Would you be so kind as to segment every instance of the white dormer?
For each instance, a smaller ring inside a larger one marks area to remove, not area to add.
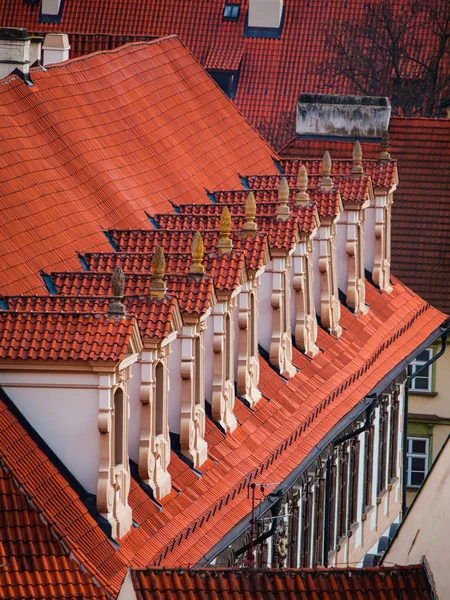
[[[248,26],[256,28],[266,28],[277,29],[280,27],[283,10],[283,0],[249,0],[248,22]]]
[[[61,6],[62,0],[42,0],[41,13],[42,16],[55,17],[59,14]]]

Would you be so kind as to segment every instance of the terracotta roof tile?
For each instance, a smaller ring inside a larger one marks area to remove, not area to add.
[[[179,600],[183,600],[194,596],[212,600],[219,597],[224,600],[234,600],[264,597],[275,597],[280,600],[299,598],[303,600],[317,600],[321,599],[346,600],[351,597],[360,600],[378,597],[387,597],[391,600],[432,600],[433,592],[422,564],[405,567],[376,567],[361,569],[352,568],[284,570],[268,569],[226,569],[222,568],[206,569],[149,569],[132,571],[131,577],[137,600],[170,600],[176,596]]]
[[[239,67],[243,56],[244,48],[244,44],[242,40],[234,45],[225,46],[221,43],[216,44],[211,46],[206,57],[204,64],[205,69],[215,71],[236,72]]]
[[[104,360],[119,361],[124,357],[129,344],[134,323],[134,319],[123,319],[117,320],[103,315],[81,314],[16,313],[6,312],[0,312],[0,359],[34,360],[38,359],[51,360]]]
[[[75,250],[96,251],[109,250],[109,245],[99,227],[144,227],[148,222],[145,212],[172,210],[171,197],[186,202],[205,201],[205,188],[236,187],[240,185],[239,172],[276,173],[271,149],[236,110],[179,40],[173,37],[124,47],[109,53],[100,53],[33,73],[34,87],[27,87],[21,79],[13,76],[0,87],[0,183],[2,190],[0,248],[3,293],[42,293],[43,287],[38,274],[41,268],[76,269]],[[4,6],[0,6],[0,22],[4,23]]]

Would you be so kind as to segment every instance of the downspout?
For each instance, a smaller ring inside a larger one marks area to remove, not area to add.
[[[270,509],[273,517],[272,523],[270,529],[264,533],[254,540],[252,544],[247,544],[235,552],[235,558],[236,558],[247,552],[251,546],[255,547],[259,545],[274,534],[276,530],[278,523],[279,515],[281,510],[283,497],[284,493],[282,489],[280,489],[268,496],[277,497],[279,498],[275,503]]]
[[[347,434],[339,438],[332,443],[329,454],[327,459],[326,468],[325,496],[324,533],[324,553],[323,557],[324,567],[328,567],[329,528],[330,510],[330,501],[331,487],[330,483],[331,475],[331,458],[334,448],[342,443],[359,435],[368,429],[371,423],[371,419],[377,395],[375,394],[368,397],[372,397],[372,401],[368,406],[365,421],[362,426]]]
[[[447,344],[447,338],[449,333],[450,327],[448,324],[441,336],[441,348],[439,352],[412,374],[408,376],[405,383],[404,404],[403,427],[402,477],[402,521],[405,517],[407,512],[406,501],[407,475],[407,430],[408,420],[409,398],[409,392],[411,381],[441,357],[445,352]]]

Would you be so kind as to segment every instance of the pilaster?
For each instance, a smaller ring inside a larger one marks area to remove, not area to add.
[[[320,291],[320,317],[322,326],[338,337],[342,334],[342,329],[339,324],[340,318],[340,304],[338,294],[338,288],[336,266],[336,251],[335,246],[336,228],[336,224],[332,222],[326,223],[322,220],[322,224],[318,231],[319,257]]]
[[[296,346],[308,356],[313,358],[319,351],[316,344],[317,336],[317,321],[314,300],[314,280],[312,260],[312,240],[309,238],[299,242],[296,246],[293,257],[293,288],[295,292],[295,329],[294,333]]]
[[[357,208],[353,209],[347,208],[347,220],[346,253],[348,257],[347,305],[359,313],[364,314],[369,310],[365,303],[365,285],[364,262],[364,210]]]
[[[292,342],[290,320],[290,261],[288,256],[273,257],[272,280],[272,293],[271,297],[272,315],[272,331],[270,347],[270,363],[278,369],[283,377],[291,378],[295,375],[296,370],[292,363]]]
[[[254,278],[247,281],[243,286],[238,298],[238,324],[239,328],[238,337],[237,384],[237,394],[245,398],[253,408],[261,398],[261,394],[258,388],[260,370],[258,348],[258,335],[257,331],[258,315],[258,300],[257,291],[259,284],[259,278]]]
[[[392,289],[390,282],[391,235],[391,216],[392,194],[385,194],[375,194],[375,243],[374,262],[372,274],[373,281],[380,289],[389,293]]]

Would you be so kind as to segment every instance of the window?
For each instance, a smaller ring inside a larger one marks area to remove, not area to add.
[[[232,380],[233,378],[231,370],[231,323],[229,315],[226,315],[225,324],[225,380]]]
[[[235,81],[235,74],[231,72],[213,71],[209,71],[209,73],[214,80],[217,84],[227,96],[232,98],[234,97],[233,92],[233,88]]]
[[[365,435],[365,478],[363,508],[363,512],[372,505],[372,489],[373,467],[374,434],[374,427],[372,423]]]
[[[156,400],[155,413],[155,437],[164,433],[164,425],[163,421],[164,411],[164,369],[163,365],[159,362],[156,367],[155,374],[155,388],[156,386],[155,394]]]
[[[195,397],[194,400],[195,404],[202,404],[201,391],[201,379],[202,371],[201,362],[202,358],[201,347],[201,343],[200,336],[197,336],[194,341],[194,393]]]
[[[407,487],[417,488],[420,487],[424,480],[428,471],[429,455],[429,438],[408,438],[407,455]]]
[[[124,415],[124,405],[123,390],[119,387],[114,394],[114,465],[117,466],[123,463],[123,431],[124,425],[123,421]]]
[[[430,365],[425,369],[416,377],[412,380],[410,390],[418,392],[432,392],[432,365]],[[432,358],[433,354],[432,348],[428,348],[420,353],[410,364],[408,370],[408,374],[411,375],[415,373],[427,362]]]
[[[349,516],[348,525],[350,526],[358,521],[357,506],[358,493],[359,471],[359,461],[360,443],[358,437],[351,439],[350,448],[350,468],[349,491]]]
[[[312,565],[310,563],[311,555],[311,543],[312,525],[311,521],[312,513],[312,492],[310,482],[305,478],[302,489],[302,513],[301,517],[302,523],[302,535],[300,563],[302,568],[308,568]]]
[[[344,443],[340,448],[338,456],[339,456],[339,500],[338,519],[338,538],[344,537],[347,533],[347,515],[348,493],[349,474],[348,449],[348,443]]]
[[[224,20],[235,21],[237,21],[239,17],[240,11],[240,6],[241,5],[237,4],[226,3],[224,9],[223,16]]]
[[[399,421],[399,410],[400,398],[399,389],[396,388],[392,396],[391,418],[390,445],[389,468],[389,477],[391,481],[397,476],[398,456],[398,443]]]
[[[249,333],[250,341],[249,348],[251,357],[257,357],[256,328],[256,305],[255,298],[254,294],[250,294],[250,307],[249,322],[250,320]]]
[[[378,471],[377,494],[380,495],[386,488],[387,462],[388,432],[388,401],[385,399],[380,406],[380,417],[379,440],[378,467]]]
[[[336,543],[336,514],[337,492],[337,472],[336,455],[334,454],[330,459],[331,463],[330,468],[330,476],[329,511],[329,521],[328,525],[329,529],[329,543],[328,548],[324,550],[330,552],[335,549]]]

